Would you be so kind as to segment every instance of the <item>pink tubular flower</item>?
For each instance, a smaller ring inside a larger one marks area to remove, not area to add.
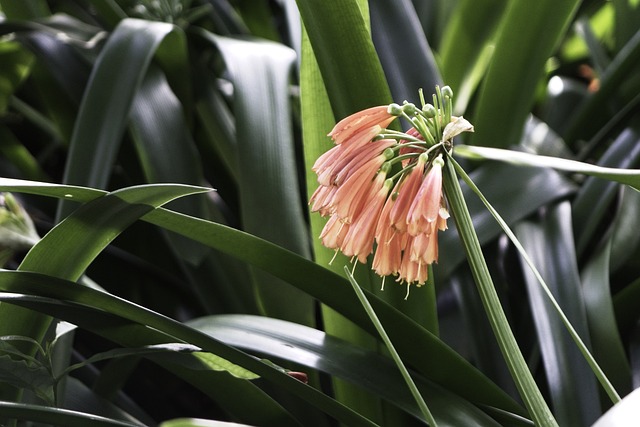
[[[376,177],[371,191],[367,198],[368,202],[361,211],[355,214],[345,239],[345,243],[341,251],[347,256],[356,256],[360,262],[365,263],[368,255],[372,253],[375,236],[375,230],[378,219],[392,183],[386,181],[386,174],[381,172]]]
[[[366,263],[372,253],[372,269],[380,276],[396,276],[397,282],[420,286],[427,282],[430,266],[438,261],[438,231],[446,231],[449,214],[443,191],[443,156],[451,150],[454,137],[463,132],[473,131],[473,126],[461,117],[451,116],[450,87],[434,95],[434,106],[423,102],[421,108],[407,102],[369,108],[351,115],[338,122],[329,134],[335,145],[315,161],[312,170],[317,174],[319,186],[310,198],[311,210],[329,218],[320,235],[323,246],[340,251],[354,262]],[[412,127],[403,133],[386,127],[397,117],[404,117]]]
[[[407,218],[408,212],[417,194],[421,182],[423,178],[425,162],[424,156],[421,155],[413,168],[409,174],[400,184],[398,188],[398,194],[393,207],[389,213],[391,225],[400,232],[405,232],[407,229]]]
[[[388,106],[378,106],[369,108],[353,114],[343,119],[335,125],[333,129],[328,135],[333,139],[336,144],[360,145],[368,142],[393,121],[396,117],[392,115],[388,112]]]
[[[332,216],[325,225],[321,233],[320,238],[324,246],[328,248],[338,250],[342,245],[346,235],[349,229],[349,225],[343,222],[336,216]]]
[[[440,154],[433,162],[420,187],[407,213],[406,219],[408,226],[408,231],[411,235],[415,236],[421,233],[425,233],[430,234],[434,229],[439,216],[441,206],[442,194],[442,169],[444,162]]]

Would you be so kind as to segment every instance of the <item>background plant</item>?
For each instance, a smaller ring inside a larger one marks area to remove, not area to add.
[[[5,18],[0,24],[0,190],[12,192],[33,220],[41,239],[27,255],[24,245],[1,244],[11,255],[0,274],[0,379],[0,417],[85,426],[90,413],[94,423],[190,425],[181,417],[232,421],[258,425],[421,425],[421,414],[343,273],[346,262],[317,245],[323,219],[307,213],[307,197],[317,185],[309,165],[332,144],[325,136],[337,120],[366,107],[407,100],[417,103],[417,89],[447,83],[456,94],[454,110],[475,124],[476,133],[456,144],[510,149],[617,168],[638,168],[640,9],[634,0],[503,2],[493,0],[423,1],[147,1],[27,1],[0,1]],[[638,371],[638,192],[607,180],[545,168],[470,159],[461,151],[456,158],[517,235],[570,320],[622,397],[637,387]],[[379,280],[365,268],[356,268],[356,276],[439,425],[529,425],[530,414],[522,407],[481,305],[454,228],[441,235],[439,264],[434,267],[436,285],[414,290],[406,302],[404,289],[389,285],[381,293]],[[478,237],[511,326],[539,386],[560,425],[591,425],[611,404],[535,280],[479,200],[462,185]],[[289,371],[306,372],[311,388],[292,377]]]

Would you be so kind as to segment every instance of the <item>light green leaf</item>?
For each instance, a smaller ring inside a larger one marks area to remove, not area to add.
[[[508,3],[498,28],[492,60],[480,89],[480,95],[475,106],[472,121],[476,127],[476,132],[470,138],[474,145],[497,147],[507,147],[518,142],[534,101],[535,94],[546,64],[564,35],[580,3],[578,0],[570,0],[559,2],[555,0],[539,0],[534,2],[520,1]]]
[[[567,159],[538,155],[508,150],[485,147],[481,147],[462,145],[455,146],[455,155],[472,159],[495,160],[506,162],[517,165],[535,167],[546,167],[568,172],[580,173],[605,179],[628,185],[640,191],[640,170],[628,169],[622,169],[602,167]]]

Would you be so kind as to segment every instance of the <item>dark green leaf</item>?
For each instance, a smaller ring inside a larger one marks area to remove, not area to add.
[[[524,266],[524,275],[543,360],[551,397],[556,416],[560,425],[590,425],[600,414],[598,390],[595,379],[590,368],[562,324],[560,319],[530,270]],[[523,246],[541,273],[562,309],[578,333],[588,345],[588,331],[584,300],[573,243],[570,205],[566,201],[550,211],[541,223],[523,222],[515,226],[516,233]]]

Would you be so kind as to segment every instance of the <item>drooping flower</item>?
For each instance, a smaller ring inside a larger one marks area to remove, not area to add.
[[[348,145],[357,145],[367,143],[394,120],[397,117],[389,113],[388,106],[376,106],[361,111],[351,115],[338,122],[330,133],[328,134],[338,146],[345,143]]]
[[[423,233],[430,234],[437,225],[437,220],[440,212],[442,195],[442,169],[444,162],[441,155],[434,159],[428,172],[423,180],[419,189],[407,213],[408,232],[414,236]]]
[[[451,117],[450,89],[445,88],[436,95],[436,107],[426,103],[421,110],[412,104],[371,107],[341,120],[328,135],[333,139],[335,146],[318,158],[313,167],[318,176],[319,186],[310,199],[311,210],[329,218],[320,236],[323,244],[364,264],[373,252],[372,269],[381,276],[396,276],[398,282],[420,286],[426,282],[430,265],[438,261],[438,231],[446,231],[449,214],[442,189],[444,154],[450,150],[452,138],[462,132],[473,131],[472,125],[461,117]],[[406,133],[385,129],[398,116],[406,118],[412,126]]]

